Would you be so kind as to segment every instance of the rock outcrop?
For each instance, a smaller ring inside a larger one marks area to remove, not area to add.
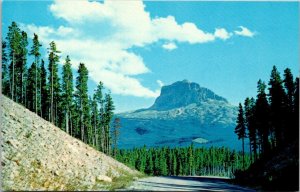
[[[139,174],[138,172],[129,168],[121,163],[83,143],[83,142],[70,136],[66,133],[20,105],[3,96],[0,96],[1,112],[0,121],[1,119],[1,133],[2,137],[1,144],[1,165],[2,185],[4,190],[17,190],[22,191],[35,190],[106,190],[110,188],[116,178],[117,181],[121,177],[133,177]]]
[[[201,88],[199,84],[192,82],[187,81],[189,80],[182,80],[184,81],[179,81],[174,83],[170,85],[164,86],[162,87],[160,96],[156,99],[155,103],[148,109],[157,110],[165,110],[188,106],[188,105],[193,104],[200,104],[209,100],[211,100],[222,101],[227,102],[227,100],[221,96],[217,95],[212,91],[206,88],[202,87]]]

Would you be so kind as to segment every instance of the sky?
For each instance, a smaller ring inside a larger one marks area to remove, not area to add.
[[[46,1],[15,1],[3,0],[2,5],[2,37],[6,36],[8,26],[15,20],[31,39],[34,33],[38,34],[43,47],[43,58],[47,62],[47,50],[50,42],[54,40],[61,53],[60,65],[69,54],[75,73],[80,62],[85,63],[89,71],[89,91],[91,95],[98,82],[103,80],[106,90],[110,91],[114,100],[117,112],[121,112],[150,107],[159,95],[162,86],[186,79],[207,88],[224,97],[235,106],[247,97],[256,97],[256,82],[261,79],[267,82],[274,64],[282,74],[285,68],[290,68],[294,75],[299,76],[299,2],[234,2],[160,1],[156,2],[150,1],[70,1],[66,0]]]

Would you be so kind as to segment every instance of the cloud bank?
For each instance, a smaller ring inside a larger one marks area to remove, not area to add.
[[[152,90],[144,86],[136,76],[151,72],[141,56],[129,50],[133,47],[143,47],[159,41],[163,41],[162,48],[171,51],[177,48],[177,43],[187,43],[192,44],[212,42],[218,39],[225,41],[233,36],[233,34],[249,37],[253,37],[254,33],[244,27],[240,26],[241,31],[235,31],[232,34],[223,28],[216,28],[213,34],[200,29],[193,23],[187,22],[179,24],[173,16],[151,18],[150,13],[145,10],[145,6],[142,1],[108,1],[100,2],[84,0],[79,1],[67,0],[56,0],[48,7],[54,17],[65,21],[67,25],[56,28],[45,26],[28,25],[24,26],[29,32],[38,34],[40,39],[44,46],[48,47],[50,41],[54,40],[57,44],[58,49],[63,52],[63,56],[70,55],[74,67],[78,66],[79,62],[84,62],[89,70],[91,78],[96,82],[103,81],[106,86],[115,94],[153,98],[159,95],[159,86],[156,90]],[[157,80],[158,84],[162,85],[161,81]]]

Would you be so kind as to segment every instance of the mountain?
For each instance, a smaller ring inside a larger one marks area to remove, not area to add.
[[[128,112],[117,114],[116,117],[120,117],[122,125],[119,146],[125,148],[129,148],[139,146],[183,146],[188,145],[193,141],[195,145],[212,146],[226,146],[235,149],[240,149],[240,143],[235,135],[234,130],[236,123],[237,111],[237,107],[232,105],[224,98],[216,94],[212,91],[203,87],[196,83],[184,80],[162,87],[160,96],[156,99],[154,104],[150,107],[146,109],[140,109],[132,112]]]
[[[31,112],[29,110],[5,97],[0,95],[0,106],[1,134],[3,139],[1,143],[1,183],[4,191],[14,191],[53,190],[57,191],[82,190],[106,190],[114,188],[122,178],[128,180],[139,174],[138,172],[131,169],[108,156],[98,151],[78,140],[70,136],[63,131]]]

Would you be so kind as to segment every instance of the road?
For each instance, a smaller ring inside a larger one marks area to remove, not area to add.
[[[133,182],[133,184],[127,190],[133,190],[139,191],[143,190],[154,191],[202,191],[200,190],[207,191],[244,191],[251,192],[255,190],[244,188],[239,186],[226,183],[226,179],[216,178],[201,177],[183,176],[172,176],[168,177],[151,177],[143,178]]]

